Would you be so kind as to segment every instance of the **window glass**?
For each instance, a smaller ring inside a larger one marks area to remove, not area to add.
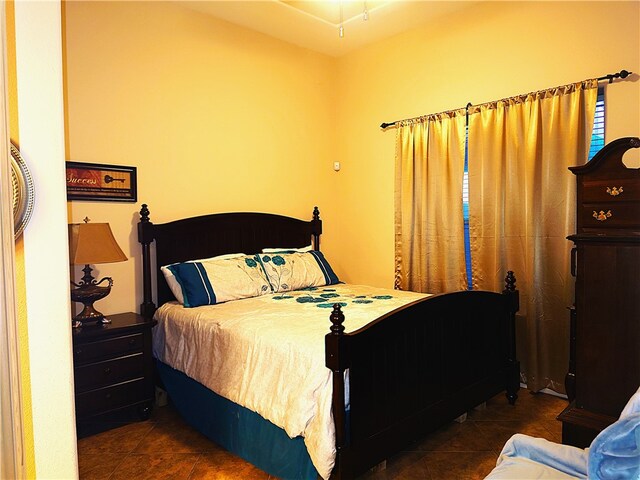
[[[593,129],[589,153],[588,160],[591,160],[596,153],[605,146],[605,106],[604,87],[599,87],[598,92]]]

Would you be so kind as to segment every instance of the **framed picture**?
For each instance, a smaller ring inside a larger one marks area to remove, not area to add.
[[[136,167],[99,164],[66,161],[66,178],[67,200],[112,201],[137,202],[137,188]]]

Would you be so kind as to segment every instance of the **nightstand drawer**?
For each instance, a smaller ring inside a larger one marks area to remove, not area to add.
[[[79,344],[74,347],[74,361],[78,364],[85,363],[107,357],[112,357],[116,355],[125,354],[129,352],[143,351],[143,333],[138,333],[124,336],[120,336],[98,341]]]
[[[151,400],[148,396],[148,381],[143,378],[139,378],[111,386],[90,391],[76,395],[76,413],[78,417],[84,417],[106,412],[138,403]]]
[[[93,388],[96,388],[122,382],[128,380],[143,377],[145,367],[144,356],[142,352],[138,352],[133,354],[104,361],[80,366],[75,369],[75,387],[77,393],[82,393]]]

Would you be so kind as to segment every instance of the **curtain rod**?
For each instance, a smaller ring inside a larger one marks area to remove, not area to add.
[[[612,83],[614,79],[618,78],[623,79],[630,75],[632,72],[626,70],[622,70],[614,74],[608,74],[597,78],[598,82],[599,81],[607,80],[609,84]],[[380,124],[380,128],[383,129],[393,126],[397,123],[404,121],[417,119],[425,115],[420,116],[391,122],[384,122]],[[473,105],[469,102],[466,107],[467,111],[467,119],[468,117],[468,108]]]

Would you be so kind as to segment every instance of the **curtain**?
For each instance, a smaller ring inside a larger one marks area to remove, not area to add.
[[[521,307],[518,325],[518,355],[527,387],[535,392],[546,387],[564,393],[564,377],[568,369],[569,327],[569,313],[567,309],[573,302],[574,283],[570,273],[570,257],[571,243],[565,238],[574,232],[576,204],[575,191],[576,180],[567,167],[586,163],[597,97],[596,79],[477,106],[471,111],[469,127],[469,182],[470,232],[473,288],[501,291],[506,270],[513,270],[516,275]]]
[[[396,138],[395,213],[395,287],[399,289],[435,293],[465,289],[466,280],[463,233],[464,229],[462,209],[462,183],[464,167],[465,129],[465,109],[400,122]]]

